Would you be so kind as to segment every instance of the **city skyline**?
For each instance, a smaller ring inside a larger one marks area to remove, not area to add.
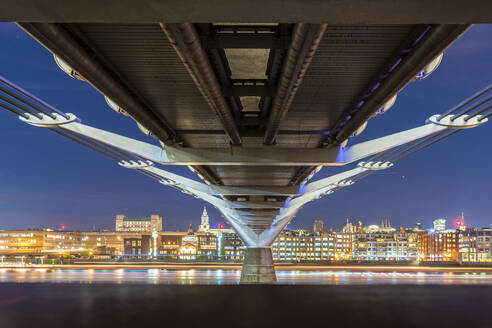
[[[434,218],[427,224],[421,220],[417,220],[404,225],[393,225],[391,218],[383,218],[371,220],[366,220],[363,218],[352,218],[346,217],[343,223],[335,225],[331,225],[329,220],[318,217],[315,217],[310,220],[306,220],[305,225],[301,226],[288,225],[285,230],[312,230],[315,221],[321,220],[328,231],[341,231],[344,226],[348,223],[355,225],[361,222],[363,227],[367,227],[376,225],[380,226],[382,222],[388,222],[392,228],[398,229],[402,226],[406,229],[412,229],[419,225],[422,230],[433,231],[434,221],[444,219],[446,229],[459,229],[463,223],[466,227],[473,228],[492,228],[492,223],[485,226],[478,226],[470,224],[467,220],[465,215],[462,221],[463,212],[460,214],[449,218],[439,217]],[[95,231],[114,230],[114,217],[134,217],[120,214],[117,214],[112,217],[108,218],[106,224],[99,226],[94,225],[88,229],[78,229],[62,224],[58,226],[49,226],[21,227],[13,229],[6,229],[0,224],[0,230],[52,229],[58,231]],[[187,221],[183,221],[180,226],[174,226],[170,229],[167,228],[167,221],[165,217],[161,217],[159,213],[137,215],[136,218],[148,218],[156,216],[161,219],[162,230],[173,231],[186,231],[191,223],[194,231],[199,231],[203,211]],[[231,228],[222,217],[208,217],[210,224],[210,229],[229,229]],[[210,208],[204,205],[204,209],[208,212]],[[462,220],[459,225],[455,224],[457,220]]]
[[[3,142],[1,149],[4,157],[0,165],[0,213],[3,228],[13,229],[28,226],[61,226],[82,230],[110,223],[115,212],[122,212],[135,216],[159,212],[168,221],[164,224],[175,228],[188,224],[190,216],[197,226],[203,202],[170,189],[164,189],[156,182],[115,166],[105,159],[43,130],[28,127],[6,112],[0,112],[0,131]],[[322,218],[328,226],[343,226],[346,217],[375,220],[390,218],[395,226],[412,226],[418,219],[427,227],[438,217],[456,218],[463,210],[467,215],[467,225],[489,227],[491,207],[487,197],[492,193],[492,186],[486,182],[492,178],[492,173],[486,170],[492,155],[478,141],[492,138],[492,129],[481,127],[444,142],[432,149],[400,163],[396,167],[364,180],[315,203],[306,205],[289,227],[294,228],[306,226],[311,219]],[[421,124],[430,115],[444,111],[490,83],[490,77],[492,45],[486,41],[492,30],[491,26],[477,25],[469,31],[446,51],[441,66],[428,78],[408,86],[398,96],[395,106],[386,114],[371,121],[364,133],[357,138],[357,142],[367,140]],[[100,94],[88,84],[69,78],[55,64],[51,54],[12,23],[1,23],[0,36],[8,50],[0,54],[4,66],[1,74],[64,111],[77,113],[84,122],[135,138],[152,142],[156,140],[143,136],[132,121],[111,111]],[[198,178],[185,167],[166,167],[171,171],[194,179]],[[326,167],[315,176],[315,180],[337,172],[340,168]],[[220,213],[210,206],[209,211],[211,218],[220,218]],[[61,151],[66,155],[61,162],[57,156]]]
[[[202,224],[198,229],[189,227],[180,231],[170,231],[163,228],[161,216],[154,214],[149,217],[129,217],[122,214],[115,215],[114,229],[94,231],[74,231],[42,229],[0,231],[0,260],[18,258],[22,261],[32,261],[37,264],[58,261],[62,264],[64,258],[83,260],[160,260],[203,260],[216,261],[244,259],[248,249],[237,233],[230,229],[210,229],[207,212],[205,208],[201,216]],[[463,213],[460,222],[451,222],[451,229],[446,229],[446,219],[434,219],[433,229],[422,230],[420,225],[413,228],[392,227],[389,220],[382,220],[380,225],[365,225],[361,222],[347,222],[341,230],[335,231],[326,228],[322,220],[314,220],[312,228],[295,230],[285,229],[276,237],[271,246],[273,261],[387,261],[424,264],[428,261],[459,263],[490,263],[492,251],[491,239],[492,228],[465,227]],[[452,223],[460,229],[452,229]]]

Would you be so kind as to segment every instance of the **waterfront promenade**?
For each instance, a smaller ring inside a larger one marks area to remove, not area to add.
[[[87,262],[81,261],[74,264],[40,264],[0,263],[0,269],[17,268],[41,268],[45,269],[86,270],[94,269],[107,270],[129,269],[142,270],[148,269],[183,270],[241,270],[242,263],[200,262],[187,263],[183,262],[179,263],[175,262],[97,262]],[[342,271],[363,272],[367,271],[380,272],[457,272],[462,273],[485,272],[492,275],[492,266],[444,266],[434,265],[430,266],[422,265],[397,265],[341,264],[329,265],[307,264],[275,264],[275,269],[280,271]]]

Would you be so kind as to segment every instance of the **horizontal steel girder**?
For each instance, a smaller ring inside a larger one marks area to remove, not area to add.
[[[206,48],[226,48],[255,49],[288,49],[290,42],[290,36],[283,36],[272,33],[261,34],[261,33],[220,33],[206,39]]]
[[[276,88],[263,85],[234,85],[229,87],[224,87],[222,90],[225,96],[272,96],[276,93]]]
[[[0,2],[0,21],[36,22],[59,22],[82,23],[86,22],[101,23],[186,22],[204,23],[213,22],[235,22],[264,23],[279,22],[290,23],[301,22],[343,24],[412,24],[443,23],[492,23],[492,2],[481,0],[398,0],[346,0],[342,1],[256,0],[242,1],[220,0],[209,1],[195,0],[170,0],[166,1],[146,0],[132,1],[110,0],[103,1],[99,0],[72,1],[68,3],[56,1],[18,0]]]
[[[284,206],[284,202],[255,202],[247,201],[243,202],[230,202],[229,208],[246,209],[266,209],[264,210],[273,209],[279,209],[283,207]]]
[[[76,122],[70,122],[64,123],[56,122],[56,125],[63,129],[68,130],[120,149],[159,163],[167,165],[239,165],[262,166],[315,166],[320,165],[335,166],[344,165],[389,149],[444,130],[450,128],[445,125],[439,125],[431,122],[419,127],[343,148],[317,148],[313,149],[281,148],[273,146],[266,146],[262,148],[231,147],[227,148],[178,148],[165,146],[164,148],[109,132]],[[45,117],[41,120],[32,117],[23,121],[37,126],[52,127],[49,117]]]

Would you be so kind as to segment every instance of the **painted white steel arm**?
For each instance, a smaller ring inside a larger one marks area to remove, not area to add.
[[[280,216],[271,224],[270,228],[266,229],[259,235],[257,244],[261,247],[267,247],[271,246],[274,241],[280,233],[289,223],[296,215],[300,208],[300,207],[295,210],[288,213]]]
[[[233,216],[229,211],[221,211],[225,218],[228,222],[238,234],[243,242],[248,247],[258,247],[258,235],[254,232],[245,224]]]
[[[351,185],[354,182],[350,179],[360,174],[369,170],[380,170],[392,166],[387,163],[377,162],[376,163],[370,162],[360,162],[358,167],[306,185],[303,188],[304,194],[298,197],[286,201],[284,208],[279,211],[279,214],[272,223],[271,226],[260,234],[258,244],[265,246],[271,245],[277,236],[288,224],[296,215],[301,208],[306,204],[312,201],[333,193],[336,189]]]
[[[19,118],[29,124],[46,127],[57,127],[71,131],[117,148],[140,156],[162,164],[177,165],[289,165],[344,165],[363,158],[450,128],[459,129],[477,126],[485,121],[475,122],[471,120],[459,124],[446,122],[447,117],[438,121],[431,117],[426,125],[344,148],[295,149],[274,147],[251,148],[245,147],[213,148],[178,148],[165,146],[165,148],[136,140],[79,123],[72,113],[70,118],[63,121],[63,117],[51,118],[45,115],[40,119],[32,115],[27,119],[22,117]]]
[[[336,189],[336,186],[331,186],[309,194],[311,197],[301,196],[291,201],[291,203],[283,209],[281,209],[279,214],[272,223],[270,227],[262,232],[259,237],[258,243],[261,247],[265,247],[270,246],[278,235],[289,223],[296,215],[303,206],[307,203],[313,200],[333,192],[332,189]],[[300,198],[302,198],[298,201],[292,204],[292,202]]]
[[[229,206],[228,201],[223,200],[213,196],[201,191],[195,190],[189,187],[187,191],[194,196],[203,200],[209,203],[215,207],[223,214],[225,218],[238,234],[246,245],[252,246],[257,244],[258,235],[251,230],[248,226],[244,224],[239,216],[235,214],[233,210]]]
[[[393,134],[387,136],[364,142],[348,147],[340,149],[336,161],[338,163],[342,163],[347,164],[361,159],[413,141],[444,130],[448,129],[448,126],[438,125],[433,123],[429,123],[419,127]]]
[[[296,198],[296,199],[308,197],[307,194],[321,189],[343,180],[349,179],[357,175],[367,171],[367,169],[360,166],[355,168],[329,177],[312,182],[301,187],[301,191],[303,191],[303,196]]]
[[[286,206],[278,212],[279,214],[272,223],[270,227],[262,232],[259,237],[258,243],[261,247],[265,247],[270,246],[278,235],[289,223],[296,215],[303,205],[326,194],[330,193],[331,189],[336,189],[338,186],[329,186],[331,187],[324,188],[315,192],[312,192],[306,195],[300,196],[293,200],[286,202]]]
[[[257,188],[223,186],[208,185],[182,176],[181,176],[153,166],[153,163],[149,161],[141,161],[137,162],[131,161],[120,161],[118,164],[126,168],[136,169],[147,172],[162,178],[161,183],[170,186],[188,190],[200,191],[209,195],[219,196],[224,195],[253,195],[257,194],[262,195],[266,195],[270,194],[279,196],[279,194],[275,193],[275,189],[263,191],[261,186]],[[245,203],[226,201],[230,208],[271,208],[268,203],[264,204],[252,202]],[[292,191],[290,191],[289,195],[297,195]],[[284,192],[288,191],[280,188],[278,189]]]
[[[60,128],[74,132],[125,151],[126,151],[145,158],[160,163],[168,161],[165,151],[159,146],[154,145],[123,136],[76,122],[61,125]]]
[[[429,123],[419,127],[354,145],[346,148],[333,148],[325,149],[321,148],[313,149],[298,149],[271,147],[255,148],[236,147],[212,149],[180,148],[166,147],[167,156],[178,162],[190,163],[194,165],[307,165],[313,166],[320,165],[344,165],[361,159],[427,136],[449,128],[445,126],[433,123]]]
[[[253,246],[257,244],[258,239],[258,235],[251,230],[241,219],[233,210],[227,207],[226,201],[217,198],[201,192],[195,190],[194,194],[198,197],[208,202],[214,206],[223,214],[225,218],[238,234],[241,238],[244,243],[248,246]]]
[[[444,130],[449,127],[432,123],[419,127],[343,148],[321,149],[291,149],[271,147],[263,148],[247,148],[241,147],[223,148],[189,148],[161,147],[88,126],[81,123],[71,122],[60,126],[61,128],[69,130],[126,151],[163,164],[182,165],[344,165],[366,157]]]
[[[162,182],[164,184],[186,186],[192,187],[194,189],[213,195],[276,195],[274,196],[283,195],[296,195],[295,187],[290,188],[274,187],[270,188],[261,186],[255,187],[244,187],[224,186],[208,185],[161,169],[151,165],[143,167],[139,167],[139,169],[155,174],[167,180]],[[133,168],[129,162],[120,162],[121,165],[128,168]]]

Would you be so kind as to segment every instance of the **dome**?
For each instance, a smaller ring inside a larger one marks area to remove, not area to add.
[[[377,225],[370,225],[366,227],[365,230],[368,233],[378,232],[380,229],[381,228]]]

